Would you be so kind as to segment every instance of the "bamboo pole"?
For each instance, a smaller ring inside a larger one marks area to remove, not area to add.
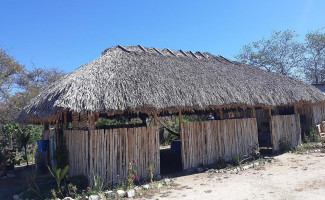
[[[252,117],[255,118],[256,118],[256,111],[254,106],[252,109]]]
[[[225,119],[224,118],[223,112],[222,108],[217,109],[219,110],[220,121],[221,120]]]
[[[158,124],[158,120],[157,117],[158,119],[157,112],[158,111],[155,111],[154,114],[154,125],[156,126]]]
[[[294,114],[298,114],[298,109],[296,104],[294,104],[293,108],[294,106]]]
[[[182,117],[182,114],[180,110],[178,114],[179,114],[179,134],[181,131]]]
[[[62,123],[64,124],[63,129],[68,129],[68,112],[66,109],[63,114],[64,115],[63,118],[64,122]]]

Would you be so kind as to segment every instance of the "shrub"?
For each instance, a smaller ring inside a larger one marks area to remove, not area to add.
[[[279,147],[280,151],[284,153],[289,151],[293,149],[292,148],[290,142],[286,139],[288,138],[284,137],[280,139],[279,143]]]
[[[71,184],[76,186],[79,189],[77,190],[83,191],[81,190],[86,190],[88,185],[88,180],[87,176],[83,175],[75,175],[77,176],[69,177],[69,180]]]
[[[240,165],[240,156],[236,154],[233,159],[233,163],[235,167],[236,166]]]

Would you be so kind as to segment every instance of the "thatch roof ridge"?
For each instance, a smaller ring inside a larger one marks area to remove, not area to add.
[[[18,118],[19,121],[42,120],[48,120],[61,109],[67,109],[77,112],[85,111],[118,113],[126,111],[139,112],[165,111],[178,110],[203,109],[226,106],[256,106],[273,106],[305,102],[314,103],[325,101],[325,96],[314,87],[302,82],[274,73],[265,71],[253,66],[237,62],[205,52],[198,52],[194,53],[163,49],[157,49],[160,53],[153,48],[134,46],[122,46],[118,45],[105,49],[101,56],[83,65],[59,80],[35,97],[23,110]]]

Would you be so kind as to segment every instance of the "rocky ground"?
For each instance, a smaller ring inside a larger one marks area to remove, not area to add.
[[[300,154],[294,153],[287,153],[274,157],[274,162],[261,163],[257,166],[247,166],[248,170],[238,171],[234,170],[223,173],[216,173],[212,170],[192,175],[178,177],[173,179],[170,187],[162,189],[150,199],[202,199],[206,200],[211,199],[281,199],[325,199],[325,153],[311,151],[312,152]]]

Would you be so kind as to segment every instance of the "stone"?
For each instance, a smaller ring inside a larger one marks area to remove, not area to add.
[[[150,188],[148,184],[144,185],[141,187],[146,190],[148,190]]]
[[[99,195],[90,195],[89,198],[89,200],[99,200]]]
[[[112,191],[108,191],[107,189],[104,193],[107,198],[114,198],[115,197],[115,193]]]
[[[164,180],[164,182],[166,185],[170,185],[171,180],[167,178],[167,179]]]
[[[158,189],[162,188],[163,186],[160,182],[157,186]]]
[[[117,195],[120,197],[124,197],[126,193],[124,190],[117,190]]]
[[[243,165],[242,170],[246,170],[250,168],[249,167],[248,165],[245,166],[244,167]]]
[[[131,189],[126,192],[127,193],[127,197],[130,198],[134,197],[135,195],[135,190],[133,189]]]
[[[20,199],[19,195],[13,195],[13,200],[19,200]]]
[[[141,187],[137,186],[135,186],[134,189],[136,191],[140,191],[141,189]]]
[[[157,186],[153,183],[149,185],[151,186],[150,187],[153,189],[157,188],[155,187]]]
[[[62,200],[74,200],[74,199],[70,197],[66,197]]]
[[[255,167],[259,166],[259,163],[257,162],[252,165]]]

